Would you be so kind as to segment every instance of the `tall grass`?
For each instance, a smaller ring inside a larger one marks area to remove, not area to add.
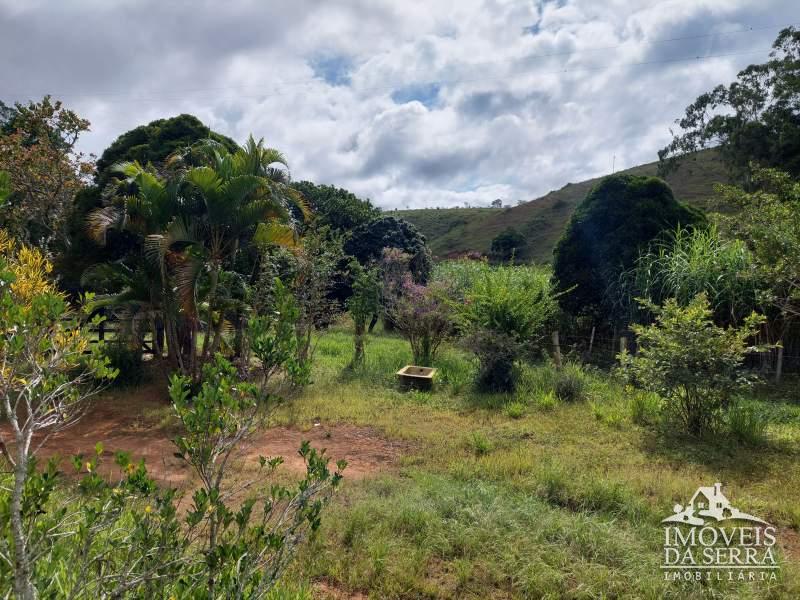
[[[707,229],[679,229],[653,244],[649,250],[641,255],[635,267],[622,275],[623,302],[634,316],[640,316],[634,298],[643,297],[661,305],[667,298],[676,298],[680,306],[686,306],[698,293],[705,292],[713,311],[717,322],[723,324],[736,324],[753,311],[760,308],[759,298],[765,287],[759,276],[752,255],[743,241],[723,238],[717,228],[713,226]]]

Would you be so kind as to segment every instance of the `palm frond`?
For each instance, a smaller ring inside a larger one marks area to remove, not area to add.
[[[265,223],[259,223],[253,238],[254,243],[262,247],[273,245],[277,245],[287,247],[293,247],[297,245],[299,240],[295,229],[289,225],[282,223],[273,220]]]

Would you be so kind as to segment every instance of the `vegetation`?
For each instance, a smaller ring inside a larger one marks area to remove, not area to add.
[[[380,285],[376,268],[365,268],[355,261],[351,264],[352,278],[352,294],[347,301],[347,309],[352,319],[354,326],[354,352],[350,365],[351,370],[363,366],[365,356],[364,350],[368,321],[379,310],[380,302]]]
[[[270,178],[271,164],[286,162],[278,151],[265,147],[251,137],[246,145],[232,154],[217,144],[203,145],[193,150],[194,160],[204,157],[203,166],[191,166],[164,179],[136,163],[126,163],[121,170],[138,194],[117,196],[113,203],[90,214],[89,226],[97,243],[105,243],[109,229],[122,229],[138,237],[138,251],[128,258],[133,270],[132,277],[117,294],[106,299],[106,304],[126,307],[126,311],[144,311],[156,340],[159,321],[166,332],[166,348],[173,366],[196,377],[201,368],[221,347],[223,331],[228,313],[237,309],[237,282],[241,277],[233,268],[243,240],[259,243],[294,243],[295,235],[288,212],[288,204],[303,205],[296,193],[283,183]],[[205,332],[201,343],[201,325]],[[239,319],[234,327],[242,327]]]
[[[484,268],[465,291],[463,304],[454,305],[458,312],[458,318],[480,363],[477,383],[480,389],[497,392],[509,392],[514,390],[518,377],[516,363],[524,354],[533,355],[539,347],[557,312],[557,301],[550,282],[549,270],[533,267],[516,268],[505,266],[493,268]]]
[[[492,240],[491,249],[491,255],[493,259],[502,262],[506,262],[514,258],[526,245],[526,241],[523,235],[518,232],[515,228],[509,227]]]
[[[4,133],[0,135],[0,170],[7,173],[6,187],[8,191],[5,201],[0,205],[0,224],[18,240],[45,249],[51,257],[57,252],[66,250],[70,244],[68,226],[73,208],[73,199],[91,172],[92,166],[75,147],[80,135],[88,130],[89,124],[72,111],[63,108],[62,104],[45,97],[40,103],[16,104],[13,109],[6,109],[4,122],[0,126]]]
[[[673,297],[680,306],[687,306],[699,293],[704,293],[713,311],[715,323],[724,325],[740,323],[755,310],[763,311],[767,286],[763,273],[756,266],[754,257],[744,241],[724,237],[716,226],[705,229],[677,229],[654,242],[647,251],[643,252],[632,269],[622,274],[621,291],[618,298],[629,305],[619,309],[621,314],[629,314],[632,321],[648,317],[640,313],[641,305],[634,299],[643,297],[658,305]]]
[[[682,308],[675,299],[669,299],[662,307],[648,306],[656,314],[656,322],[648,326],[633,326],[640,347],[636,355],[622,354],[621,363],[631,381],[647,389],[657,392],[665,399],[667,408],[674,416],[676,421],[692,435],[703,435],[717,430],[724,410],[732,403],[733,395],[749,382],[741,369],[747,354],[755,349],[747,345],[764,318],[753,313],[745,319],[740,327],[722,328],[714,324],[712,311],[705,294],[700,293]]]
[[[424,238],[411,223],[393,217],[380,217],[353,230],[351,237],[347,240],[344,246],[345,253],[356,258],[362,265],[366,265],[378,262],[382,257],[384,248],[395,248],[409,255],[409,269],[415,282],[425,284],[430,276],[431,268],[431,257]]]
[[[720,85],[697,98],[695,102],[687,107],[685,116],[677,121],[681,131],[670,144],[659,152],[662,172],[674,168],[675,164],[689,159],[697,152],[710,147],[717,149],[736,178],[749,186],[754,161],[764,167],[778,168],[796,176],[800,175],[800,124],[797,118],[797,101],[800,96],[800,85],[798,77],[800,70],[800,29],[789,27],[782,30],[776,39],[768,63],[749,66],[738,74],[737,81],[728,86]]]
[[[575,315],[588,314],[596,317],[613,316],[615,289],[620,273],[632,267],[640,251],[665,230],[702,223],[704,219],[703,215],[677,202],[667,184],[660,179],[623,175],[616,175],[603,179],[577,208],[554,251],[553,273],[562,291],[571,290],[559,298],[563,309]]]
[[[3,397],[0,452],[0,597],[273,598],[368,594],[375,597],[798,597],[800,577],[790,540],[800,521],[796,498],[800,411],[785,399],[792,387],[755,376],[782,372],[764,357],[776,335],[790,349],[798,308],[798,185],[793,174],[753,167],[747,188],[720,186],[721,208],[738,210],[735,218],[707,216],[677,201],[667,183],[636,170],[554,192],[539,203],[474,213],[495,260],[463,260],[433,265],[426,238],[412,225],[339,188],[292,182],[286,157],[251,136],[241,148],[187,116],[154,122],[123,135],[100,159],[94,187],[73,146],[88,123],[48,99],[30,106],[0,107],[0,144],[11,144],[0,166],[0,205],[11,215],[40,169],[62,170],[73,187],[50,198],[59,232],[8,217],[18,238],[41,240],[42,251],[0,233],[0,391]],[[660,576],[664,516],[703,482],[724,481],[738,504],[777,525],[781,576],[766,582],[666,581]],[[104,443],[72,458],[75,476],[63,477],[50,437],[69,449],[67,425],[74,424],[104,387],[102,408],[85,427],[115,446],[173,440],[174,458],[156,465],[154,478],[121,447],[113,456],[119,473],[106,468]],[[260,456],[300,432],[353,457],[359,477],[336,499],[344,461],[331,470],[327,455],[298,440],[299,458],[279,473],[282,457]],[[617,326],[629,327],[618,370],[589,366],[583,339],[617,345]],[[437,368],[437,379],[429,391],[399,387],[394,373],[409,362]],[[566,222],[551,267],[510,264],[550,248]],[[674,180],[697,199],[714,183],[707,176]],[[94,343],[92,329],[106,316],[118,321],[107,343]],[[428,219],[452,239],[476,225]],[[175,490],[157,482],[159,468],[184,471]],[[143,406],[138,399],[160,389],[170,400]],[[123,419],[107,428],[102,412],[118,411]],[[337,518],[321,518],[331,504]]]
[[[292,183],[292,187],[300,192],[315,216],[315,223],[321,227],[327,227],[333,233],[349,236],[351,232],[360,226],[365,225],[380,216],[380,211],[368,200],[363,200],[347,190],[328,185],[319,185],[306,181]]]
[[[593,178],[587,180],[568,184],[541,197],[501,210],[489,208],[430,208],[411,210],[400,210],[390,213],[414,224],[425,237],[433,255],[441,259],[457,258],[473,254],[489,256],[493,238],[509,227],[515,227],[526,239],[527,245],[516,254],[518,262],[550,263],[555,246],[576,207],[603,178]],[[680,162],[664,177],[677,199],[693,207],[705,210],[717,207],[714,184],[731,182],[730,173],[715,149],[698,152],[692,160]],[[631,168],[618,173],[642,176],[657,176],[659,163],[653,162]],[[724,205],[720,209],[729,212],[733,207]]]
[[[426,287],[414,283],[409,276],[402,283],[398,299],[389,309],[390,319],[394,326],[410,343],[414,365],[425,366],[433,366],[438,351],[441,345],[453,331],[453,311],[447,300],[449,289],[446,284],[435,282]]]

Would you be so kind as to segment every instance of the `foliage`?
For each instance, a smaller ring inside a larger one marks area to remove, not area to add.
[[[481,364],[478,379],[479,388],[495,391],[513,391],[516,379],[513,363],[525,353],[532,355],[546,332],[546,326],[552,322],[558,310],[556,298],[551,284],[549,271],[541,268],[502,266],[482,271],[466,291],[463,304],[453,303],[462,329],[468,336],[470,345],[477,355]]]
[[[345,242],[344,249],[345,254],[355,257],[358,262],[365,266],[379,261],[383,254],[384,248],[395,248],[410,255],[409,268],[416,283],[425,284],[429,278],[432,266],[430,252],[427,247],[425,238],[419,233],[415,227],[406,221],[388,216],[384,216],[373,220],[354,229],[350,238]]]
[[[106,302],[144,310],[155,327],[162,320],[170,359],[174,366],[196,377],[200,366],[222,348],[223,334],[229,317],[240,336],[245,290],[241,275],[233,269],[242,245],[278,243],[288,245],[295,244],[296,234],[289,210],[290,205],[306,208],[296,192],[278,178],[272,180],[276,164],[286,162],[281,153],[250,137],[244,146],[231,154],[216,142],[203,143],[174,158],[175,168],[166,180],[136,163],[128,163],[118,167],[137,194],[116,196],[111,204],[90,214],[88,225],[98,243],[105,243],[110,230],[121,229],[137,237],[139,251],[129,258],[140,283],[134,298],[124,292]],[[200,327],[206,329],[201,344]]]
[[[142,350],[140,346],[133,347],[128,343],[123,340],[117,340],[105,345],[104,352],[108,358],[110,366],[119,373],[112,382],[115,387],[132,387],[140,385],[144,379],[144,364],[142,358]]]
[[[379,310],[380,302],[380,285],[376,267],[365,268],[354,260],[350,267],[353,282],[352,287],[352,295],[348,299],[346,305],[354,324],[354,354],[350,365],[351,369],[359,367],[364,363],[364,345],[368,319]]]
[[[513,259],[527,244],[525,237],[513,227],[508,227],[493,239],[491,245],[491,254],[494,259],[501,262],[506,262]]]
[[[734,174],[747,183],[752,172],[751,161],[786,171],[796,176],[800,174],[800,122],[797,109],[800,96],[800,31],[794,27],[788,27],[780,32],[774,43],[770,58],[766,63],[749,66],[738,74],[737,81],[727,86],[721,85],[702,95],[686,109],[685,116],[677,122],[681,130],[667,146],[659,152],[662,171],[669,171],[680,161],[704,148],[717,147]]]
[[[586,394],[584,378],[579,368],[571,364],[567,364],[557,372],[554,384],[554,392],[557,398],[563,402],[577,402],[583,400]]]
[[[654,304],[662,304],[667,298],[673,298],[684,307],[699,293],[705,293],[713,310],[715,322],[722,325],[737,324],[755,310],[762,309],[768,286],[756,263],[755,258],[743,241],[727,239],[722,236],[715,225],[706,229],[678,229],[652,243],[648,250],[640,255],[633,268],[621,275],[619,314],[630,314],[631,319],[642,318],[636,298],[645,298]]]
[[[34,597],[33,582],[35,558],[42,549],[29,520],[36,508],[27,503],[35,449],[54,433],[70,425],[81,415],[87,400],[97,389],[97,382],[116,376],[98,344],[91,349],[88,330],[50,279],[52,266],[39,250],[17,245],[5,231],[0,230],[0,370],[0,393],[3,419],[10,425],[0,435],[3,459],[13,471],[13,488],[3,501],[10,523],[15,568],[14,591],[16,597],[26,599]],[[13,440],[13,451],[9,453],[6,441]]]
[[[398,331],[410,342],[414,365],[432,366],[441,343],[453,332],[453,310],[447,302],[448,288],[440,283],[432,282],[427,287],[415,284],[408,275],[403,282],[398,299],[390,309],[390,317]]]
[[[750,194],[734,186],[720,186],[718,190],[723,199],[741,208],[736,215],[725,220],[728,229],[750,247],[754,258],[770,289],[768,300],[787,320],[800,316],[800,183],[797,179],[778,171],[766,169],[755,169],[753,183],[758,189]]]
[[[370,200],[363,200],[347,190],[328,185],[321,185],[306,181],[292,183],[292,187],[299,191],[315,215],[315,222],[318,227],[326,227],[334,234],[347,235],[360,226],[367,224],[380,216],[380,209],[373,206]]]
[[[271,246],[263,253],[259,278],[249,291],[247,300],[255,314],[263,314],[274,310],[276,278],[280,279],[290,291],[298,308],[298,313],[295,328],[296,341],[295,354],[298,363],[305,363],[310,367],[317,341],[314,334],[318,335],[336,319],[343,309],[334,297],[334,289],[341,280],[340,264],[343,256],[339,238],[328,236],[328,232],[310,228],[297,246],[290,248]]]
[[[304,338],[298,339],[296,328],[301,315],[301,311],[292,293],[277,277],[274,281],[274,291],[270,310],[261,315],[250,318],[247,329],[248,347],[259,363],[262,391],[266,392],[270,382],[277,373],[284,372],[293,384],[300,385],[307,383],[310,376],[311,361],[309,357],[298,356],[298,345]]]
[[[699,436],[715,431],[719,426],[723,410],[728,407],[734,395],[749,383],[741,368],[746,355],[755,349],[746,343],[756,332],[764,318],[753,313],[745,319],[740,327],[721,328],[713,323],[713,313],[705,294],[700,293],[684,307],[671,298],[660,307],[651,304],[647,307],[656,315],[656,322],[648,326],[634,325],[633,330],[637,336],[639,351],[634,357],[625,352],[619,356],[624,374],[629,380],[646,389],[657,392],[665,398],[667,410],[688,433]]]
[[[73,197],[83,187],[94,166],[74,148],[79,136],[89,128],[89,123],[62,106],[61,102],[52,102],[49,96],[41,101],[24,106],[18,103],[12,111],[13,117],[6,120],[3,129],[7,132],[0,136],[0,170],[7,173],[10,194],[0,208],[0,222],[13,236],[23,242],[34,244],[52,253],[69,248],[68,222],[73,208]]]
[[[186,516],[187,526],[199,535],[189,570],[177,583],[184,593],[206,590],[210,598],[262,597],[272,588],[292,557],[296,547],[309,530],[316,530],[320,524],[321,511],[340,482],[345,463],[340,461],[336,473],[330,473],[327,459],[304,442],[299,452],[307,464],[307,474],[294,491],[274,484],[266,494],[250,495],[236,508],[229,506],[231,495],[247,490],[282,463],[282,458],[258,458],[262,473],[258,479],[233,485],[226,478],[232,455],[240,443],[250,435],[262,420],[256,387],[240,381],[237,370],[218,354],[213,362],[204,366],[203,379],[198,392],[191,394],[191,379],[174,375],[170,382],[170,397],[184,431],[175,441],[179,454],[196,472],[202,484],[192,497],[193,504]],[[260,498],[262,505],[256,510],[256,502]]]
[[[663,231],[702,223],[704,219],[698,212],[676,201],[666,183],[657,178],[628,175],[614,175],[605,178],[590,192],[577,208],[555,248],[553,256],[554,274],[561,291],[570,291],[560,297],[561,308],[573,315],[588,314],[596,318],[614,318],[614,301],[619,274],[633,266],[640,251]]]
[[[72,457],[76,472],[84,472],[72,491],[51,460],[42,471],[30,460],[22,496],[21,510],[32,553],[38,558],[28,573],[30,585],[21,592],[15,587],[15,598],[50,597],[95,598],[103,597],[190,598],[263,598],[270,592],[294,555],[298,544],[320,525],[321,512],[340,483],[344,462],[337,463],[337,471],[330,472],[327,458],[304,442],[299,452],[306,465],[305,477],[294,486],[262,484],[271,480],[282,458],[259,458],[255,480],[228,477],[235,453],[264,417],[255,386],[241,382],[235,368],[218,354],[214,362],[205,365],[202,382],[193,394],[191,379],[176,375],[170,379],[170,397],[183,430],[175,440],[179,455],[194,471],[200,484],[191,496],[191,505],[178,511],[184,499],[173,490],[159,490],[142,463],[134,464],[126,454],[118,452],[114,458],[123,473],[115,483],[98,474],[104,445],[97,444],[94,457]],[[0,517],[0,538],[4,562],[9,563],[9,547],[20,548],[9,530],[17,509],[6,492],[0,493]],[[20,562],[0,570],[0,594],[9,595],[11,573],[20,578]]]
[[[146,166],[151,164],[160,169],[173,154],[204,140],[212,140],[222,145],[230,153],[235,153],[238,147],[234,141],[227,137],[211,130],[193,115],[183,114],[171,118],[159,119],[137,127],[118,136],[102,154],[97,161],[96,183],[101,189],[115,178],[115,165],[125,162],[136,162]]]

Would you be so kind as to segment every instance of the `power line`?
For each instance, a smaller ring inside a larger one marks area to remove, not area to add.
[[[700,56],[700,55],[669,59],[662,59],[647,61],[622,63],[597,67],[564,68],[555,70],[538,72],[537,75],[548,75],[584,72],[598,72],[627,67],[635,67],[662,64],[702,61],[726,57],[750,55],[761,55],[770,50],[770,48],[761,48],[763,49]],[[506,80],[510,76],[502,74],[502,76],[471,78],[460,78],[432,80],[416,83],[413,85],[423,85],[438,86]],[[121,98],[115,101],[107,101],[106,104],[115,104],[133,102],[142,103],[173,99],[181,99],[185,96],[181,95],[156,95],[148,97],[133,97]],[[367,93],[385,91],[394,91],[412,84],[385,84],[385,85],[359,89],[358,92]],[[249,94],[238,94],[237,98],[251,98],[264,99],[283,95],[286,91],[274,90],[274,91]],[[217,91],[213,89],[196,90],[201,93],[213,93]],[[310,85],[318,83],[318,80],[304,81],[302,85]],[[236,88],[224,88],[228,91]]]
[[[134,101],[145,102],[174,98],[181,99],[184,94],[225,92],[250,89],[256,86],[225,86],[223,87],[189,88],[178,90],[172,90],[173,96],[130,97],[126,92],[62,93],[50,93],[59,98],[97,98],[118,96],[127,98],[122,102]],[[757,27],[751,27],[735,30],[649,40],[633,41],[637,46],[648,46],[683,41],[713,38],[751,33],[769,30],[781,29],[797,24],[791,23],[787,25],[773,25]],[[522,63],[547,58],[565,57],[581,54],[614,50],[629,47],[630,41],[616,45],[531,55],[512,59]],[[745,52],[680,58],[649,61],[638,63],[624,63],[608,67],[592,68],[560,69],[556,71],[545,72],[541,74],[553,74],[562,72],[589,71],[602,70],[619,66],[634,66],[715,58],[756,52]],[[443,85],[497,80],[505,77],[489,77],[491,78],[451,79],[428,79],[415,85]],[[311,79],[302,79],[278,82],[277,86],[283,88],[312,85],[321,82],[319,78],[315,77]],[[414,84],[413,82],[361,89],[368,92],[389,89],[393,90]],[[476,68],[498,66],[498,60],[470,64],[469,68]],[[283,93],[277,90],[269,92],[245,95],[240,97],[271,97]],[[37,97],[43,94],[6,93],[11,97]]]

